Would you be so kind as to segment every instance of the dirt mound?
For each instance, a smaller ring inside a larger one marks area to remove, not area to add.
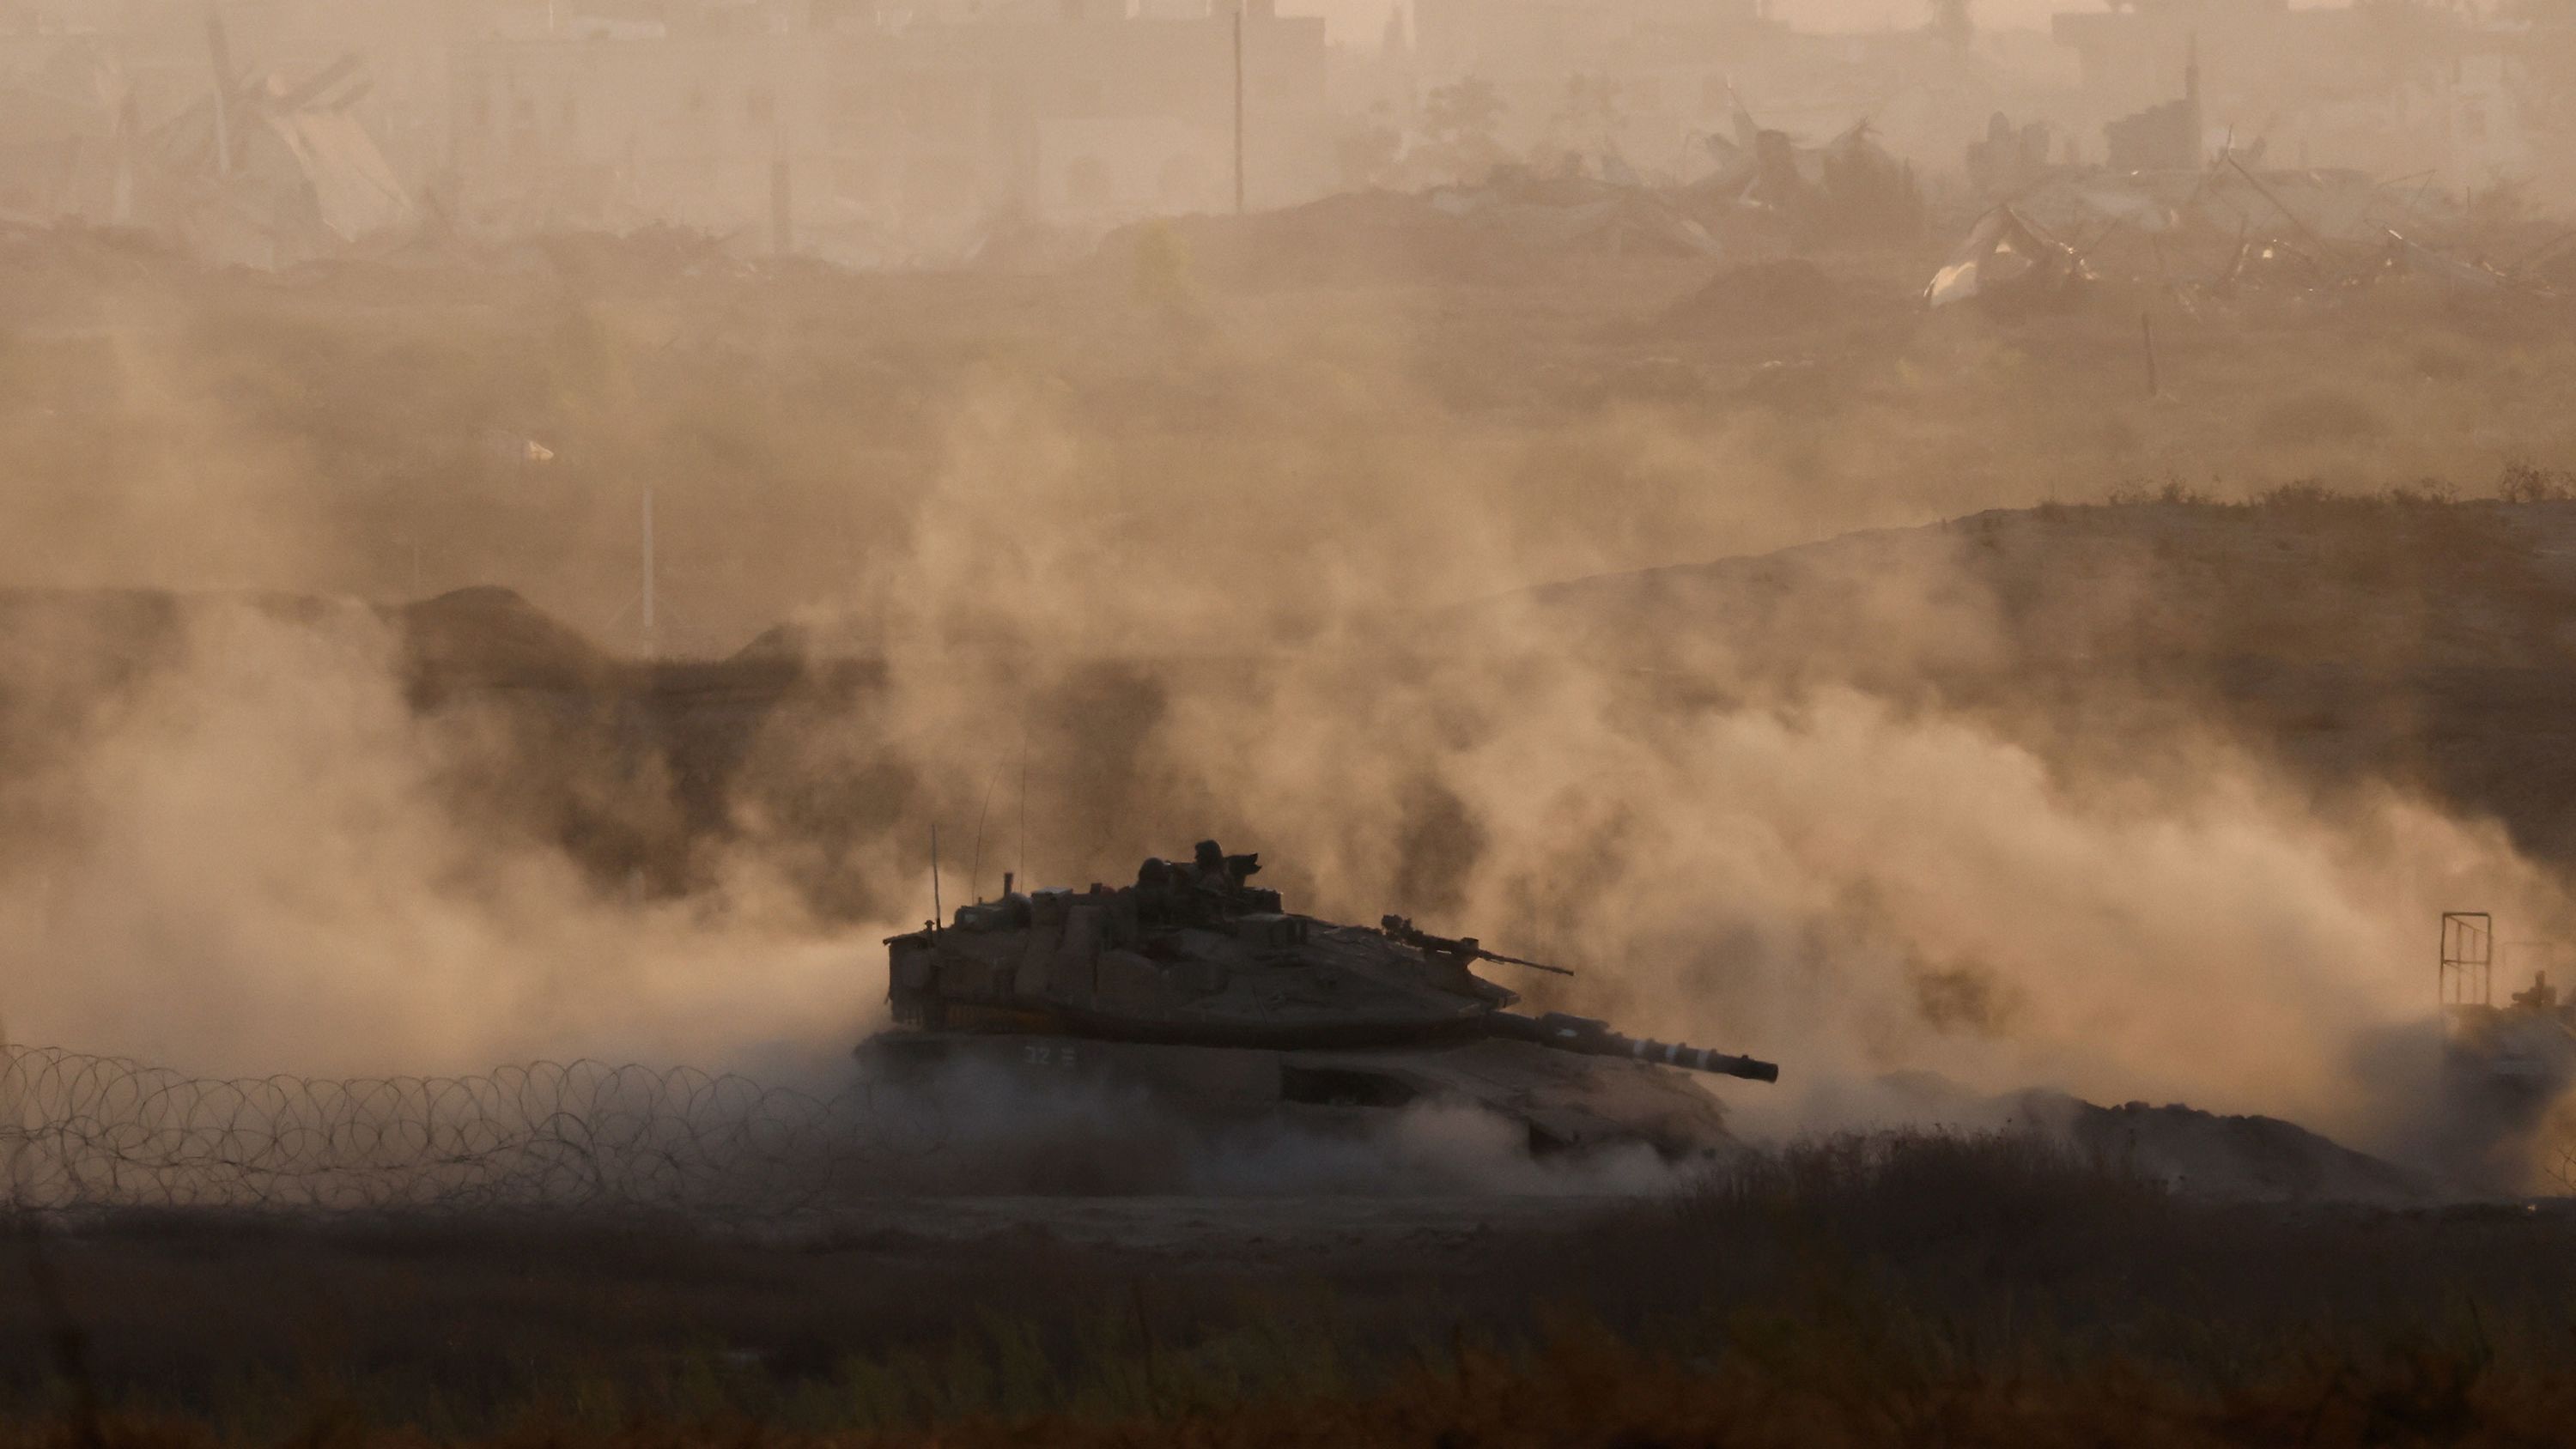
[[[176,639],[182,626],[183,596],[172,591],[148,589],[65,589],[0,588],[0,647],[17,656],[40,646],[59,653],[75,649],[108,662],[136,658],[164,647]]]
[[[1703,257],[1717,254],[1716,240],[1660,192],[1591,179],[1518,177],[1417,193],[1370,191],[1339,194],[1298,206],[1243,216],[1196,216],[1144,223],[1120,229],[1105,238],[1095,260],[1106,266],[1134,266],[1149,246],[1176,246],[1195,276],[1225,286],[1255,288],[1366,284],[1510,283],[1556,262],[1623,257]]]
[[[1770,636],[1796,642],[1783,661],[1811,663],[1823,649],[1863,658],[1880,649],[1896,615],[1942,605],[2010,644],[2001,651],[1941,638],[1912,638],[1904,668],[1920,674],[1924,660],[1910,649],[1945,645],[2007,674],[2040,661],[2057,667],[2153,661],[2259,659],[2366,666],[2383,673],[2437,665],[2563,670],[2570,654],[2561,623],[2576,606],[2576,503],[2425,502],[2283,491],[2287,496],[2250,505],[2161,502],[1990,511],[1927,527],[1860,532],[1771,554],[1570,581],[1530,591],[1530,600],[1579,624],[1605,648],[1625,637],[1665,649],[1683,626],[1742,639],[1748,651]],[[1879,604],[1859,608],[1866,583],[1889,590]]]
[[[1111,268],[1137,268],[1156,248],[1175,248],[1193,275],[1225,286],[1282,287],[1369,283],[1424,283],[1438,278],[1470,242],[1464,224],[1435,210],[1423,196],[1382,191],[1337,194],[1305,205],[1240,217],[1194,216],[1142,223],[1116,230],[1102,241],[1095,261]]]
[[[613,660],[596,645],[506,588],[485,586],[454,591],[393,610],[393,620],[403,633],[406,666],[414,682],[444,688],[496,687],[575,687],[598,682],[613,670]]]
[[[199,278],[193,265],[146,233],[68,222],[50,227],[0,223],[0,276],[9,284],[0,291],[0,325],[41,331],[53,328],[87,329],[103,326],[97,301],[101,296],[168,297]]]
[[[1658,330],[1671,334],[1773,334],[1831,325],[1872,310],[1883,310],[1888,300],[1837,277],[1810,260],[1784,257],[1723,268],[1698,290],[1674,305],[1659,319]]]
[[[2434,1203],[2447,1195],[2432,1177],[2354,1150],[2291,1123],[2264,1116],[2223,1116],[2177,1104],[2155,1107],[2139,1101],[2106,1108],[2056,1093],[2031,1092],[2019,1097],[2017,1115],[2057,1129],[2088,1157],[2140,1173],[2186,1195],[2235,1201],[2352,1203],[2394,1206]]]
[[[1530,591],[1518,599],[1590,656],[1650,677],[1695,678],[1706,688],[1748,692],[1839,685],[1906,701],[1938,695],[2042,749],[2080,751],[2137,731],[2201,729],[2218,719],[2325,787],[2378,777],[2425,783],[2456,808],[2505,821],[2521,848],[2558,861],[2576,859],[2576,766],[2556,725],[2576,703],[2567,620],[2576,610],[2576,502],[2439,502],[2285,489],[2249,504],[2154,501],[1981,513],[1931,527],[1858,533],[1765,555],[1577,580]],[[1510,648],[1511,608],[1459,607],[1460,649]],[[2061,728],[2072,709],[2092,722],[2078,732]]]
[[[2184,1197],[2211,1201],[2409,1206],[2461,1200],[2471,1192],[2439,1175],[2392,1163],[2276,1117],[2222,1115],[2178,1104],[2101,1106],[2052,1087],[1990,1095],[1931,1072],[1903,1071],[1824,1088],[1812,1099],[1831,1119],[1880,1127],[1895,1123],[1947,1133],[2033,1135],[2072,1150],[2083,1165],[2160,1186]]]
[[[238,607],[299,628],[328,629],[362,606],[340,598],[272,592],[196,592],[144,588],[0,588],[0,698],[42,679],[54,685],[79,677],[99,686],[130,680],[183,659],[191,644],[191,628],[215,610]]]
[[[0,593],[0,694],[36,674],[38,662],[50,662],[56,675],[74,664],[103,680],[122,678],[176,661],[188,641],[190,625],[208,609],[243,605],[278,622],[320,630],[363,616],[366,606],[352,600],[280,593],[194,594],[170,590],[13,588]],[[613,657],[507,588],[483,585],[376,612],[401,635],[407,665],[416,673],[461,684],[589,686],[606,678],[615,668]]]

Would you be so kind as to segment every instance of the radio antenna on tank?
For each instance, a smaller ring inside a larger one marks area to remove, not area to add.
[[[999,782],[1001,771],[998,766],[995,774],[990,777],[979,808],[970,869],[970,896],[977,903],[981,904],[980,885],[980,865],[981,851],[992,795]]]

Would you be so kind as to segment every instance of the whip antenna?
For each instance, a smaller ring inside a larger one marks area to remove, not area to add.
[[[981,904],[980,885],[980,866],[981,850],[991,798],[1002,772],[997,768],[995,775],[990,777],[979,808],[970,872],[970,895],[975,902]]]
[[[935,821],[930,828],[930,847],[934,892],[934,915],[931,925],[934,931],[938,930],[944,913],[940,897],[940,877],[937,827]]]

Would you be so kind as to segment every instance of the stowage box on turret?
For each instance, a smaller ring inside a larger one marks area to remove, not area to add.
[[[1709,1050],[1626,1037],[1587,1017],[1515,1014],[1516,994],[1475,974],[1478,961],[1558,969],[1485,950],[1475,939],[1434,937],[1391,915],[1374,928],[1335,924],[1286,911],[1277,892],[1248,884],[1260,862],[1204,841],[1189,862],[1146,860],[1133,887],[1035,891],[958,908],[952,921],[890,939],[889,997],[896,1026],[860,1049],[889,1072],[978,1059],[1051,1079],[1139,1083],[1194,1109],[1225,1117],[1279,1113],[1340,1119],[1421,1102],[1479,1106],[1523,1125],[1534,1153],[1643,1142],[1670,1158],[1709,1151],[1729,1142],[1718,1102],[1676,1069],[1774,1082],[1775,1065]]]

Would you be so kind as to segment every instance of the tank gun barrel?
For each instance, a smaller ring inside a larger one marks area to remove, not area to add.
[[[1625,1036],[1613,1031],[1601,1020],[1554,1012],[1536,1018],[1499,1012],[1488,1018],[1496,1034],[1580,1054],[1620,1057],[1763,1082],[1777,1082],[1779,1071],[1777,1064],[1709,1049]]]
[[[1382,917],[1380,933],[1390,940],[1435,953],[1514,965],[1569,977],[1577,974],[1570,969],[1488,950],[1482,947],[1477,938],[1443,938],[1418,929],[1409,919],[1394,915]]]

